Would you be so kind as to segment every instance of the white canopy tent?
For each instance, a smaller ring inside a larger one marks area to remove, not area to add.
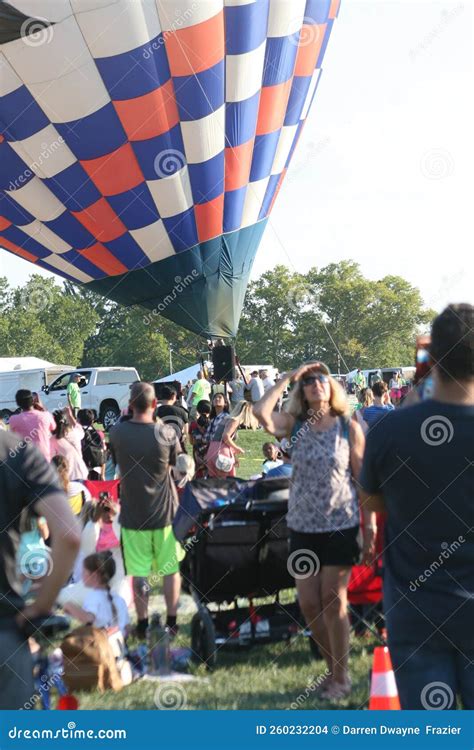
[[[202,365],[199,363],[190,367],[175,373],[170,374],[167,376],[156,380],[153,382],[161,382],[178,381],[183,385],[197,378],[197,374]],[[271,377],[275,377],[277,371],[272,365],[242,365],[245,372],[249,375],[254,370],[266,370]],[[208,361],[205,364],[210,372],[212,371],[212,362]]]
[[[0,358],[0,372],[10,372],[18,370],[25,370],[46,369],[58,367],[63,367],[39,358],[31,356],[27,356],[25,357],[4,357]],[[63,369],[68,369],[65,365]]]
[[[202,367],[201,362],[185,369],[175,373],[169,374],[168,376],[158,379],[153,382],[162,382],[177,381],[184,385],[185,385],[190,381],[197,379],[197,374]],[[206,362],[207,367],[210,368],[212,363],[210,362]]]

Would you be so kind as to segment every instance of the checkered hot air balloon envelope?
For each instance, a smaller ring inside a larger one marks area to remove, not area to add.
[[[287,170],[317,88],[323,57],[340,0],[9,0],[0,2],[0,247],[46,269],[85,286],[125,305],[136,304],[155,310],[188,329],[207,337],[236,335],[250,270],[268,217]]]

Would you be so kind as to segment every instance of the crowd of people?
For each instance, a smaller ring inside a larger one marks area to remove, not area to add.
[[[2,682],[0,708],[19,708],[33,693],[31,658],[26,634],[32,622],[59,606],[81,624],[102,628],[117,626],[123,634],[145,639],[150,623],[149,594],[154,575],[162,579],[168,636],[175,637],[181,588],[180,565],[185,553],[174,537],[172,525],[186,483],[194,478],[237,476],[242,447],[239,442],[240,429],[263,429],[274,439],[264,442],[261,469],[257,476],[289,478],[288,514],[289,556],[309,550],[319,563],[313,575],[295,579],[299,608],[328,667],[318,689],[320,697],[335,703],[351,695],[349,623],[346,592],[352,568],[357,562],[374,565],[379,520],[384,513],[384,610],[390,647],[402,708],[421,708],[423,687],[441,679],[466,708],[474,708],[474,593],[474,455],[474,307],[453,304],[433,321],[428,375],[415,385],[409,405],[402,402],[400,377],[373,382],[370,388],[359,378],[357,407],[351,412],[345,390],[322,362],[311,362],[273,379],[265,370],[241,374],[226,387],[211,384],[202,370],[184,392],[166,383],[157,394],[154,385],[140,381],[131,385],[129,407],[106,437],[93,412],[81,408],[80,388],[75,380],[69,386],[67,407],[50,415],[35,394],[21,389],[17,394],[19,413],[11,417],[9,431],[0,431],[0,675]],[[93,501],[89,483],[120,479],[120,503],[106,491]],[[27,561],[32,550],[45,561],[45,575],[31,575]],[[432,570],[433,564],[456,539],[459,546]],[[136,623],[131,627],[129,613],[133,601]]]

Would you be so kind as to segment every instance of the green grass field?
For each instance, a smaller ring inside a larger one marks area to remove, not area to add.
[[[207,671],[204,665],[192,665],[191,672],[199,679],[189,684],[157,683],[140,680],[119,693],[91,694],[78,694],[81,709],[155,709],[167,705],[174,708],[201,710],[226,709],[292,709],[338,708],[361,709],[367,706],[371,652],[374,644],[371,640],[352,638],[351,670],[354,687],[351,697],[335,706],[317,700],[314,691],[314,684],[325,669],[324,663],[313,659],[306,636],[300,635],[288,642],[231,650],[227,647],[220,647],[216,666],[212,672]],[[240,431],[239,443],[247,452],[241,457],[237,475],[246,478],[259,472],[263,459],[261,445],[268,437],[260,430],[256,432]],[[179,615],[180,633],[174,646],[190,647],[190,622],[192,615],[192,604],[189,597],[183,597],[184,611]],[[164,612],[163,600],[158,588],[154,599],[159,611]]]

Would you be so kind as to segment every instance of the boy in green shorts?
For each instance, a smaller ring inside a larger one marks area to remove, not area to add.
[[[148,588],[146,579],[153,573],[162,577],[167,613],[166,624],[173,634],[177,632],[176,617],[181,585],[179,564],[184,554],[172,531],[172,523],[178,504],[178,496],[169,470],[176,462],[176,455],[179,448],[175,430],[160,421],[154,422],[156,402],[154,389],[149,383],[140,382],[132,385],[130,392],[130,405],[133,415],[132,419],[116,424],[110,431],[110,446],[114,462],[119,466],[121,478],[121,510],[120,521],[122,529],[121,539],[126,573],[133,576],[134,600],[137,613],[137,635],[144,638],[148,624]]]

